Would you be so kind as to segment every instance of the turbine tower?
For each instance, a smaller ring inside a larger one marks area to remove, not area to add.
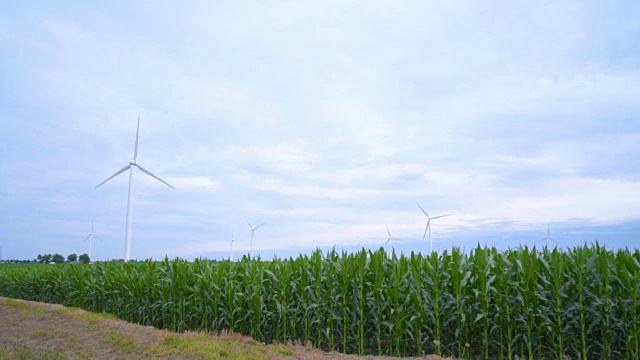
[[[427,218],[428,220],[426,225],[425,232],[423,236],[423,241],[425,238],[428,230],[429,234],[429,251],[431,254],[432,250],[431,229],[431,224],[430,226],[431,220],[432,220],[452,215],[452,214],[441,215],[439,216],[434,217],[430,217],[426,211],[416,202],[417,205]]]
[[[250,251],[250,256],[251,260],[253,257],[253,253],[252,244],[255,230],[256,230],[266,224],[264,223],[256,227],[254,227],[245,219],[251,231]]]
[[[137,163],[138,145],[139,129],[140,117],[138,117],[135,145],[134,149],[133,160],[130,160],[128,165],[125,166],[119,170],[114,174],[96,186],[96,188],[125,171],[129,169],[129,188],[128,192],[127,215],[126,225],[125,244],[124,261],[127,262],[130,260],[131,236],[132,214],[132,197],[133,175],[133,168],[136,167],[144,173],[158,180],[173,189],[176,189],[166,182],[142,167]]]
[[[92,222],[91,233],[83,240],[85,241],[89,240],[89,250],[88,255],[91,260],[92,241],[92,237],[93,239],[94,237],[99,240],[102,241],[99,237],[94,234],[94,225],[92,220]]]

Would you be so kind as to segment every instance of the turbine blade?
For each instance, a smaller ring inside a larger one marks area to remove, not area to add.
[[[253,232],[253,226],[249,223],[247,219],[244,220],[246,221],[248,225],[252,230]]]
[[[425,215],[429,218],[429,216],[425,210],[416,202],[416,204]]]
[[[90,234],[89,236],[87,236],[84,240],[84,241],[88,240],[91,236]]]
[[[253,229],[255,230],[261,227],[267,223],[264,223],[260,225]]]
[[[97,188],[108,181],[113,178],[130,168],[131,165],[127,165],[119,170],[114,174],[96,186],[95,188]]]
[[[423,236],[423,240],[425,240],[426,236],[429,226],[430,220],[427,223],[426,228],[425,226],[425,231]]]
[[[443,215],[431,218],[432,219],[436,219],[452,215],[454,214],[445,214],[447,215]]]
[[[390,232],[388,226],[386,227],[389,237],[391,237]]]
[[[173,189],[175,189],[174,187],[158,177],[153,174],[139,165],[137,164],[136,166],[142,171],[147,174],[151,176],[168,186]]]
[[[387,245],[390,241],[392,239],[387,239],[387,240],[384,245]]]
[[[139,125],[140,121],[140,116],[138,116],[137,128],[136,135],[135,145],[134,152],[134,161],[137,160],[138,146]]]
[[[102,239],[95,235],[93,235],[95,238],[101,241],[102,241]]]

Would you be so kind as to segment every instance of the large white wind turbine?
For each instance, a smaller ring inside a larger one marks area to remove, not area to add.
[[[94,230],[94,225],[92,220],[92,222],[91,233],[83,240],[85,241],[89,240],[89,250],[88,255],[91,260],[92,258],[91,259],[92,242],[92,238],[94,238],[94,237],[99,240],[102,241],[99,237],[95,235]]]
[[[434,217],[430,217],[424,209],[416,202],[417,205],[427,218],[428,219],[427,223],[423,237],[423,241],[425,238],[428,230],[429,234],[429,251],[431,254],[432,250],[431,229],[431,224],[430,226],[431,220],[432,220],[452,215],[452,214],[441,215],[439,216]]]
[[[251,260],[253,257],[253,253],[252,244],[255,230],[256,230],[266,224],[264,223],[256,227],[254,227],[245,219],[251,231],[250,251],[250,256]]]
[[[230,261],[233,261],[233,243],[236,242],[237,242],[234,237],[234,232],[232,229],[232,234],[230,246]]]
[[[399,240],[396,238],[391,237],[390,231],[388,227],[387,225],[387,227],[388,237],[386,242],[385,243],[386,246],[388,243],[389,249],[389,257],[392,257],[392,240]]]
[[[166,182],[142,167],[137,162],[139,126],[140,118],[138,117],[135,145],[133,159],[129,161],[129,164],[120,169],[114,174],[96,186],[96,188],[125,171],[129,169],[129,184],[128,197],[127,214],[126,227],[125,244],[124,261],[126,262],[130,260],[131,237],[132,213],[132,196],[133,174],[133,168],[136,167],[144,173],[158,180],[173,189],[176,189]]]

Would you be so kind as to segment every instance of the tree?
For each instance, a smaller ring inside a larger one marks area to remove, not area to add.
[[[90,261],[90,259],[88,255],[87,254],[83,254],[79,256],[79,261],[84,264],[88,264]]]
[[[54,254],[52,258],[52,261],[57,264],[61,264],[64,263],[65,259],[62,255],[58,254]]]
[[[37,259],[40,263],[47,264],[52,261],[52,256],[51,254],[47,254],[41,255],[39,254]],[[64,261],[64,258],[63,259]]]
[[[75,262],[79,259],[78,258],[77,254],[73,253],[74,254],[70,254],[67,258],[67,261],[71,263]]]

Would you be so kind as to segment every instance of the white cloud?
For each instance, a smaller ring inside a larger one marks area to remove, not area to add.
[[[203,191],[217,191],[221,190],[221,186],[219,181],[215,181],[208,177],[204,176],[192,176],[190,177],[170,177],[170,183],[177,189],[181,189]]]
[[[280,194],[307,197],[327,198],[336,199],[360,199],[375,195],[381,191],[370,190],[358,188],[339,188],[316,185],[308,185],[290,184],[284,183],[274,179],[261,179],[250,185],[255,189]]]

